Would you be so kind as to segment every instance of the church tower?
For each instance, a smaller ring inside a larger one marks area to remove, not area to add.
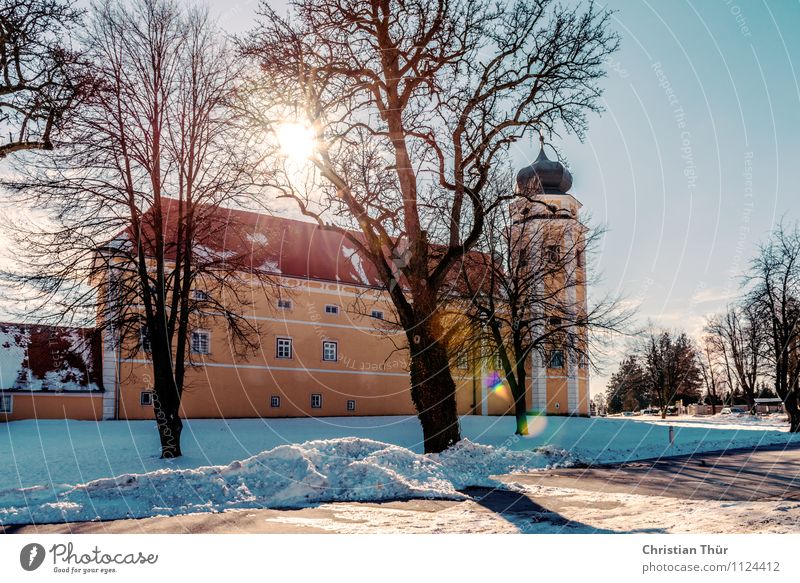
[[[586,271],[584,257],[585,228],[579,218],[581,204],[569,191],[572,186],[572,175],[561,162],[549,159],[545,153],[544,139],[540,137],[540,152],[535,162],[517,172],[516,191],[519,198],[511,209],[515,232],[532,268],[543,275],[536,279],[536,290],[533,294],[538,312],[532,333],[543,339],[541,348],[531,353],[530,407],[532,411],[550,415],[575,415],[588,416],[590,412],[588,352],[588,340],[583,323],[587,309]]]

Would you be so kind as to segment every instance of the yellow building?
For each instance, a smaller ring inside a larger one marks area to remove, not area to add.
[[[254,285],[246,317],[258,325],[260,350],[237,358],[224,324],[211,318],[202,327],[191,330],[192,366],[188,369],[182,401],[182,416],[190,418],[410,415],[415,413],[409,394],[409,376],[404,332],[392,324],[393,308],[373,268],[341,234],[320,229],[316,224],[225,208],[225,220],[235,220],[246,235],[242,240],[204,241],[206,252],[228,253],[231,245],[259,247],[252,260],[268,270],[280,285],[280,294]],[[2,386],[0,420],[32,417],[104,418],[109,419],[153,419],[152,371],[145,345],[118,347],[113,331],[105,329],[103,341],[98,344],[102,398],[96,390],[81,400],[76,394],[48,394],[47,406],[37,408],[31,399],[43,399],[18,387]],[[550,414],[589,415],[588,369],[569,354],[555,350],[547,357],[533,355],[526,405],[532,410]],[[451,370],[457,385],[458,414],[497,415],[514,411],[510,393],[502,390],[502,377],[495,357],[473,353],[452,355]],[[575,224],[574,237],[582,236],[576,217],[581,204],[568,192],[572,180],[562,164],[548,160],[543,151],[532,165],[520,171],[517,180],[519,190],[538,189],[534,196],[568,210]],[[191,292],[200,300],[208,291],[199,286]],[[585,288],[573,290],[585,305]],[[15,410],[12,405],[13,398],[20,402]]]

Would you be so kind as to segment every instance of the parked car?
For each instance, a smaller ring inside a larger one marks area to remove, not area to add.
[[[642,411],[644,415],[656,415],[660,413],[660,410],[657,408],[650,407],[652,408],[647,408]]]
[[[731,407],[725,407],[722,409],[720,414],[724,415],[737,414],[742,414],[747,412],[746,408],[733,406]]]
[[[668,407],[666,412],[667,416],[678,416],[679,412],[678,407],[674,406],[669,406],[671,407]]]

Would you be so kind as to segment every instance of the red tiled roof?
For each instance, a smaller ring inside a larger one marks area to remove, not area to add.
[[[204,215],[202,207],[199,213],[202,217],[194,253],[206,253],[211,261],[218,260],[237,269],[262,271],[296,278],[321,280],[363,286],[384,287],[372,262],[358,254],[355,247],[344,234],[320,228],[319,224],[244,210],[207,206],[208,212]],[[455,265],[450,277],[454,288],[462,288],[464,275],[469,271],[475,286],[484,287],[488,264],[484,255],[477,251],[471,251],[461,265]],[[169,243],[165,252],[167,258],[174,255],[174,242],[177,237],[178,200],[164,198],[163,203],[164,223],[168,225],[167,240],[173,242],[171,249]],[[144,223],[153,215],[148,211],[144,216]],[[354,236],[362,240],[361,233],[351,231]],[[152,241],[152,237],[144,236],[146,244]]]
[[[324,280],[364,286],[382,286],[373,265],[357,253],[353,244],[342,234],[320,228],[318,224],[243,210],[208,206],[210,212],[199,221],[201,226],[194,252],[206,253],[210,261],[218,260],[245,270],[254,269],[292,277]],[[178,214],[176,199],[164,199],[163,208],[164,221],[168,226],[167,241],[177,239],[177,220],[169,220]],[[172,249],[167,245],[166,256],[174,255],[174,243]],[[148,211],[145,215],[145,223],[151,215]]]

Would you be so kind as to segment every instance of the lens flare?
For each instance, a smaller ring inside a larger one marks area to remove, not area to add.
[[[528,434],[526,438],[534,437],[542,434],[547,427],[547,417],[541,414],[533,415],[529,414],[527,417]]]

